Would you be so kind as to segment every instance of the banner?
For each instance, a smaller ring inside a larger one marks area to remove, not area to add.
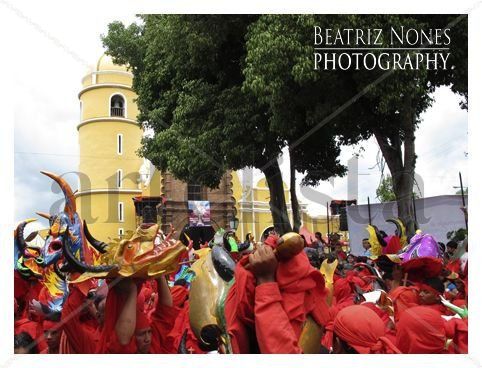
[[[465,228],[464,215],[460,209],[462,206],[462,200],[460,195],[446,195],[440,196],[416,199],[415,204],[419,228],[425,233],[429,233],[438,241],[446,244],[448,240],[446,236],[447,232],[461,228]],[[362,240],[369,237],[366,228],[369,222],[368,211],[368,205],[358,205],[356,206],[346,206],[347,211],[348,227],[351,252],[355,255],[361,255],[364,250],[362,246]],[[389,235],[393,235],[395,231],[395,225],[385,222],[388,219],[397,217],[397,207],[396,202],[386,202],[384,203],[376,203],[370,205],[371,211],[371,222],[381,230],[383,230]],[[468,199],[466,195],[465,199],[468,207]]]
[[[189,225],[192,227],[211,226],[210,215],[210,201],[188,201],[189,219]]]

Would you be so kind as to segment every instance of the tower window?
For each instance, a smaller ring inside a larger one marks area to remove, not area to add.
[[[124,235],[124,230],[123,228],[119,228],[118,230],[118,234],[119,238],[120,238],[122,239]]]
[[[125,117],[125,100],[123,96],[122,95],[116,94],[111,97],[110,104],[110,112],[111,116],[118,117]]]
[[[122,188],[122,174],[123,174],[121,169],[118,169],[117,171],[116,178],[117,188]]]
[[[118,205],[118,221],[120,222],[124,222],[124,204],[123,202],[119,202]]]
[[[123,153],[123,136],[122,134],[118,134],[117,137],[117,153],[118,155],[122,155]]]
[[[190,183],[188,183],[188,200],[202,200],[202,186],[198,184]]]

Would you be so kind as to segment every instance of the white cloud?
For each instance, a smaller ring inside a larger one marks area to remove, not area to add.
[[[40,174],[40,170],[45,170],[60,174],[77,171],[79,158],[78,137],[76,127],[79,121],[79,101],[77,95],[81,88],[81,79],[103,53],[100,37],[100,33],[106,33],[108,23],[118,19],[129,22],[134,21],[134,16],[118,16],[104,12],[92,12],[86,13],[86,9],[80,10],[81,4],[58,3],[55,12],[45,12],[45,4],[20,1],[10,8],[11,16],[17,18],[15,61],[14,91],[15,101],[14,113],[15,125],[14,141],[15,159],[15,220],[17,221],[34,216],[38,210],[47,212],[54,203],[58,208],[63,197],[56,185],[52,186],[52,180]],[[75,191],[77,188],[77,178],[73,173],[65,177]],[[59,17],[63,8],[69,16]],[[72,11],[78,15],[72,17]]]

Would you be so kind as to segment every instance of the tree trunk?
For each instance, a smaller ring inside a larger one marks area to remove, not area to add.
[[[404,223],[407,229],[407,234],[409,238],[415,234],[416,228],[412,198],[413,192],[414,178],[416,157],[415,150],[415,114],[411,104],[412,102],[411,98],[407,96],[404,101],[401,119],[401,126],[404,136],[404,142],[403,157],[400,136],[394,136],[388,137],[379,130],[373,131],[391,174],[393,187],[397,202],[398,216]]]
[[[274,226],[277,232],[284,234],[293,230],[289,220],[284,192],[282,177],[280,168],[277,161],[263,170],[269,188],[270,196],[270,208]]]
[[[293,232],[299,232],[301,224],[301,216],[299,204],[297,197],[296,188],[296,172],[294,164],[292,155],[290,153],[290,191],[291,207],[293,215]]]

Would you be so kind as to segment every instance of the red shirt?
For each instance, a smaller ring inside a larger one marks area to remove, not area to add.
[[[190,326],[189,315],[189,302],[185,301],[183,306],[180,310],[173,327],[169,334],[168,339],[168,344],[173,353],[176,353],[180,345],[183,334],[187,330],[186,344],[185,345],[188,351],[194,354],[203,354],[207,353],[199,348],[198,340],[194,334]]]
[[[28,333],[37,343],[38,349],[40,351],[46,349],[47,345],[44,338],[42,326],[42,323],[32,321],[27,318],[22,318],[14,322],[14,334],[18,334],[24,332]]]
[[[100,329],[95,329],[88,323],[83,322],[79,310],[85,300],[85,298],[81,291],[75,287],[71,287],[69,295],[63,307],[61,319],[63,323],[63,331],[66,335],[71,348],[77,353],[94,353],[96,352],[100,336]]]

